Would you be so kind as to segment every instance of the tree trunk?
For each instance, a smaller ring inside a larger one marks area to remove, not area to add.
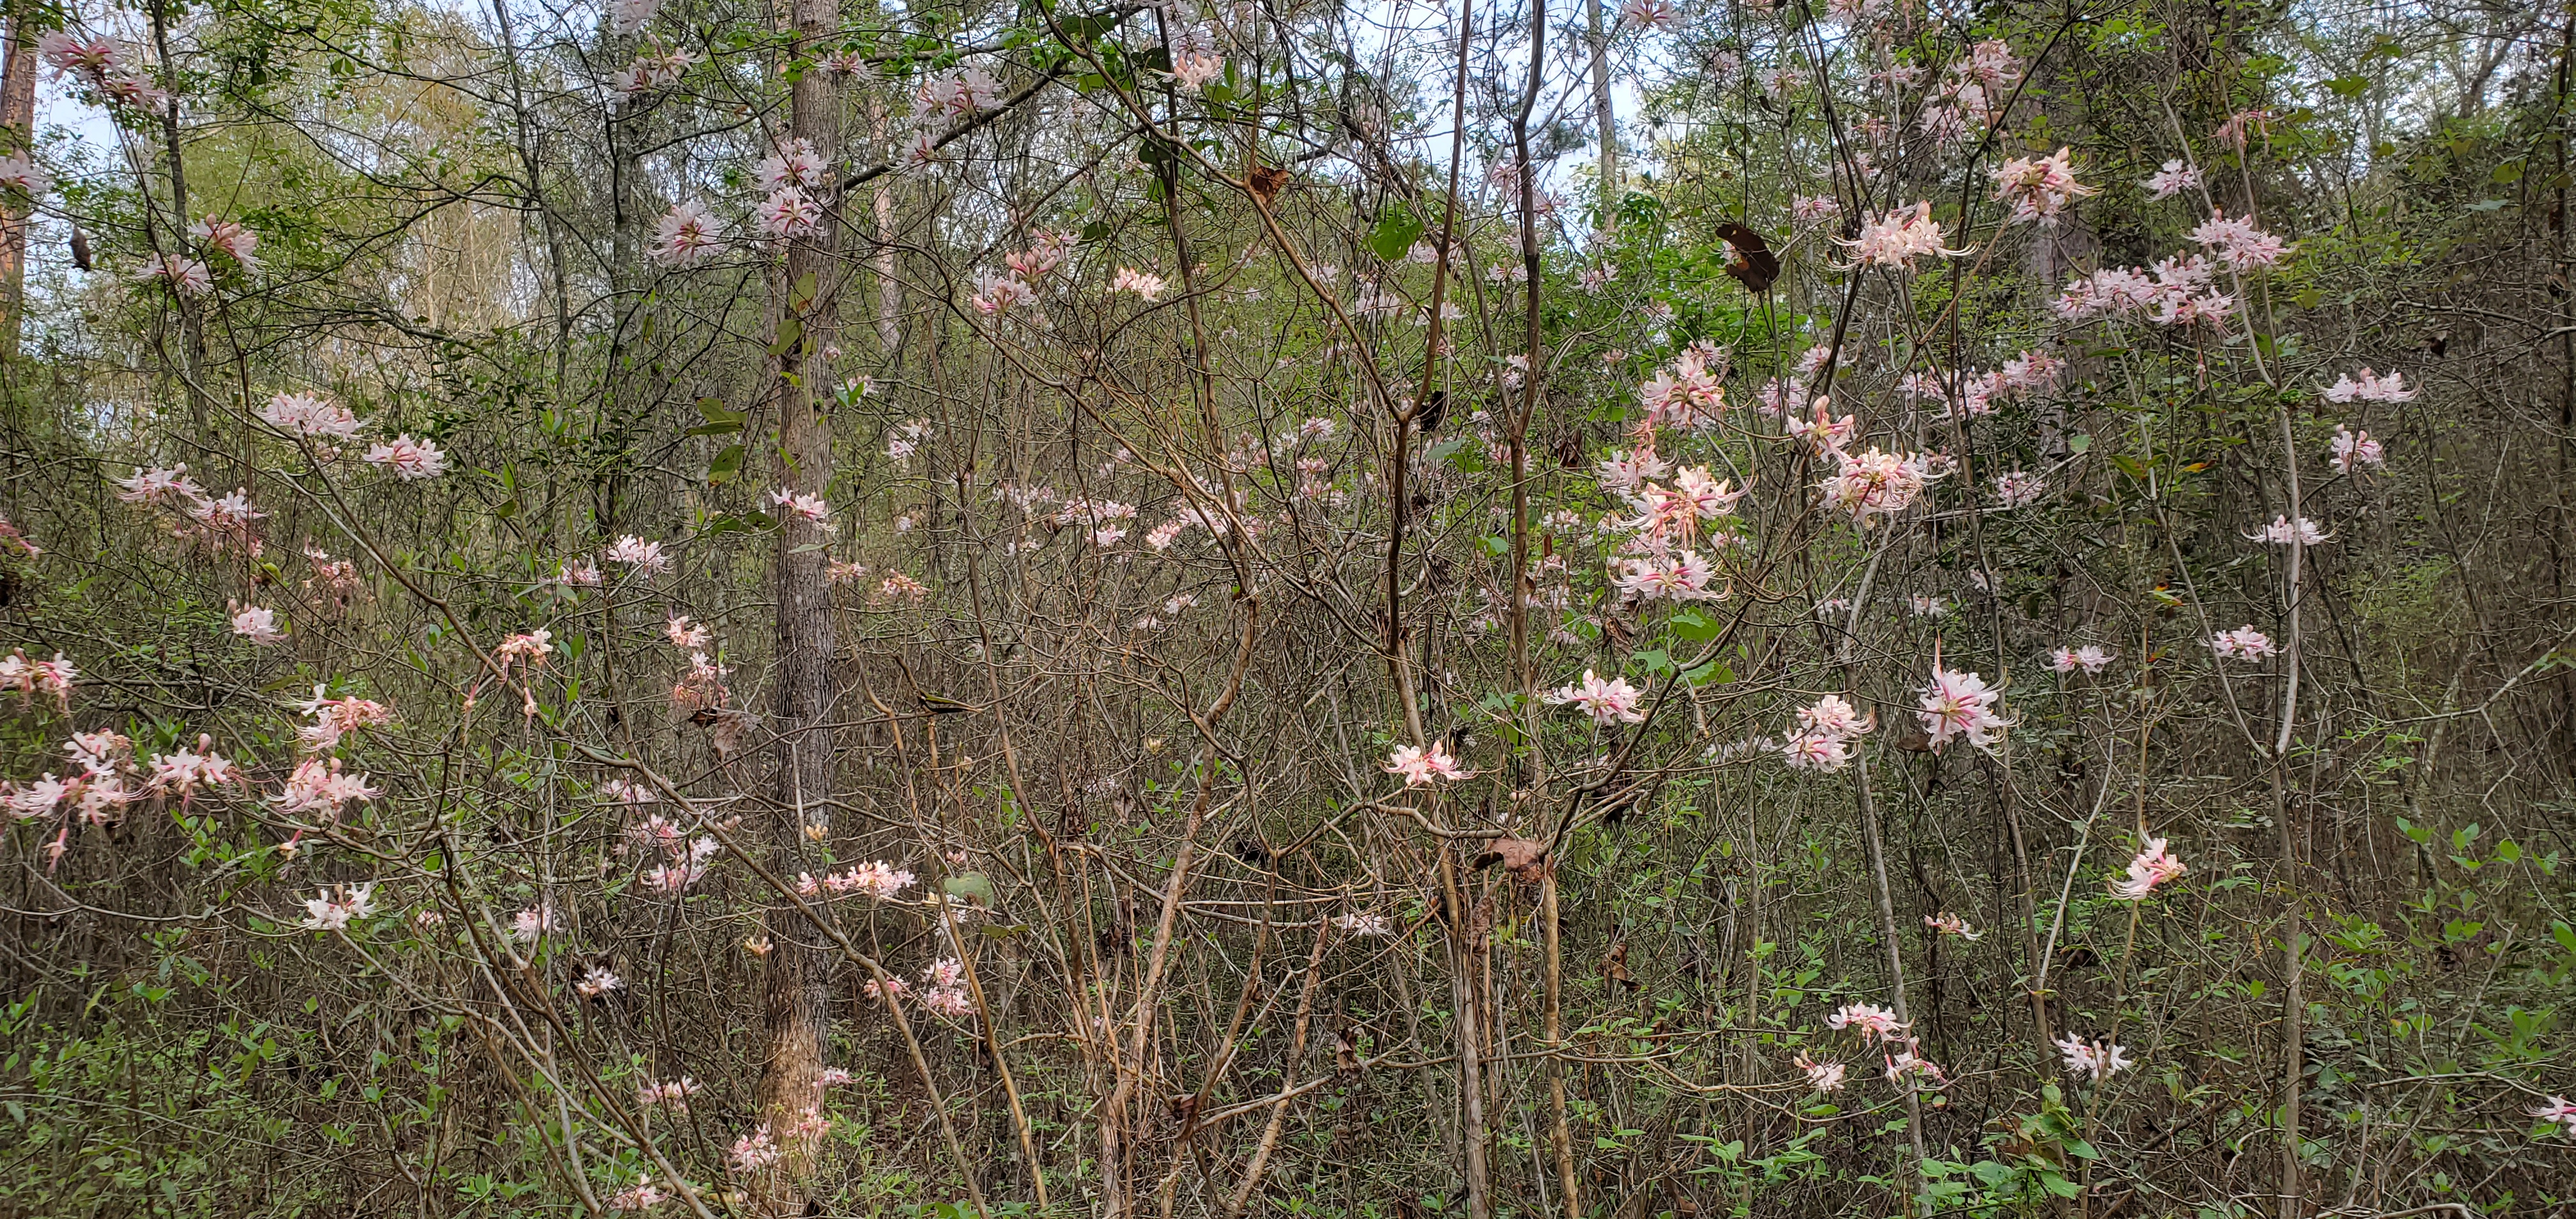
[[[775,807],[769,836],[783,873],[808,845],[807,834],[827,828],[833,755],[831,663],[836,644],[827,574],[829,533],[824,527],[781,512],[776,561]],[[798,1181],[812,1169],[817,1138],[787,1135],[803,1113],[817,1107],[828,1026],[829,956],[791,906],[772,906],[767,917],[768,956],[762,1001],[764,1057],[757,1104],[784,1153],[781,1178],[768,1200],[774,1213],[794,1213],[802,1205]],[[782,332],[801,331],[779,356],[777,395],[780,453],[779,486],[791,492],[827,497],[834,461],[830,421],[819,409],[814,387],[825,371],[819,354],[831,336],[834,307],[832,254],[837,236],[837,201],[826,197],[824,224],[813,237],[786,242],[785,269],[772,288],[784,295],[776,312]],[[831,164],[837,148],[839,104],[828,73],[810,70],[790,87],[790,133]],[[793,12],[800,45],[830,36],[839,24],[834,0],[795,0]]]
[[[1622,185],[1617,130],[1607,57],[1608,31],[1605,27],[1602,0],[1586,0],[1586,15],[1591,52],[1590,70],[1599,146],[1597,165],[1601,211],[1600,228],[1607,230],[1615,227],[1617,205],[1622,193]]]
[[[37,67],[33,41],[27,34],[27,18],[22,11],[10,16],[5,45],[0,51],[0,130],[8,152],[32,151],[33,96]],[[24,294],[24,274],[31,222],[32,200],[26,209],[13,203],[0,210],[0,315],[0,358],[14,360],[20,349]]]

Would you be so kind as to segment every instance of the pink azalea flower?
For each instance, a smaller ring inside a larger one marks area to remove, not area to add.
[[[444,473],[447,463],[446,454],[429,441],[416,438],[407,433],[372,447],[363,456],[364,460],[390,472],[400,481],[414,481],[436,477]]]
[[[1943,247],[1942,224],[1930,218],[1930,203],[1920,201],[1910,209],[1890,212],[1863,223],[1855,239],[1839,242],[1852,252],[1854,268],[1877,266],[1910,271],[1916,257],[1956,257],[1967,251]]]
[[[1436,780],[1461,780],[1473,777],[1474,772],[1461,769],[1456,760],[1447,753],[1445,742],[1435,741],[1426,750],[1410,746],[1396,746],[1384,768],[1385,772],[1404,776],[1407,787],[1430,785]]]
[[[231,627],[234,633],[247,639],[254,644],[264,646],[281,642],[287,637],[279,624],[274,610],[266,607],[236,607],[231,619]]]
[[[2188,867],[2166,849],[2166,839],[2150,838],[2128,865],[2124,877],[2110,882],[2110,895],[2117,900],[2141,901],[2150,896],[2157,887],[2185,874]]]
[[[654,242],[649,255],[654,261],[670,266],[686,266],[702,261],[721,250],[723,243],[717,233],[715,224],[702,203],[693,199],[677,203],[657,221]]]
[[[1559,705],[1573,705],[1590,716],[1595,724],[1605,726],[1620,723],[1640,723],[1646,718],[1641,708],[1643,693],[1623,678],[1604,680],[1587,668],[1579,685],[1567,685],[1545,695],[1545,701]]]
[[[1936,668],[1921,697],[1918,716],[1935,752],[1954,740],[1962,739],[1975,748],[1992,752],[1997,742],[1997,733],[2011,725],[1997,710],[2002,692],[1989,688],[1978,673]]]
[[[2198,188],[2201,181],[2199,170],[2178,158],[2165,161],[2160,169],[2141,184],[2150,194],[2151,199],[2162,200],[2170,198],[2184,191]]]
[[[2097,1039],[2087,1040],[2070,1033],[2055,1042],[2064,1058],[2065,1068],[2070,1075],[2089,1075],[2096,1084],[2112,1075],[2133,1065],[2126,1057],[2126,1048]]]
[[[1860,1033],[1865,1043],[1883,1038],[1892,1041],[1909,1026],[1898,1021],[1892,1010],[1868,1004],[1846,1004],[1827,1017],[1826,1024],[1836,1030],[1851,1029]]]

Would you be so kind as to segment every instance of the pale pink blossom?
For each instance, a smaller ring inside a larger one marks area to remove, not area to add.
[[[2200,170],[2178,158],[2168,160],[2141,184],[2150,194],[2151,199],[2162,200],[2170,198],[2184,191],[2198,188],[2201,181]]]
[[[135,273],[136,279],[146,281],[159,280],[167,282],[179,295],[186,297],[202,297],[212,292],[213,286],[211,270],[204,261],[172,253],[149,256]]]
[[[275,610],[265,607],[237,607],[230,619],[231,631],[257,645],[265,646],[284,641],[287,635],[279,624]]]
[[[495,659],[505,668],[515,663],[523,663],[531,669],[545,666],[552,655],[551,631],[542,627],[508,636],[492,650]]]
[[[2528,1110],[2532,1117],[2559,1124],[2569,1138],[2576,1139],[2576,1103],[2562,1096],[2553,1095],[2548,1098],[2546,1103]]]
[[[210,253],[221,254],[246,275],[257,275],[264,269],[256,251],[259,241],[258,234],[241,223],[210,215],[190,224],[189,233]]]
[[[694,623],[688,615],[675,615],[666,622],[664,632],[666,639],[675,647],[685,650],[699,649],[705,647],[711,635],[705,625]]]
[[[1850,513],[1859,527],[1868,528],[1874,517],[1891,517],[1906,510],[1918,499],[1934,476],[1924,455],[1897,455],[1873,447],[1856,457],[1836,450],[1840,470],[1820,485],[1828,505]]]
[[[2055,153],[2045,157],[2011,158],[1990,172],[1996,180],[1994,199],[2012,204],[2011,221],[2054,221],[2071,201],[2098,193],[2098,189],[2078,183],[2071,166],[2071,148],[2061,146]]]
[[[34,162],[29,154],[20,151],[0,159],[0,185],[31,197],[45,192],[52,185],[53,175]]]
[[[293,435],[330,441],[344,441],[352,438],[363,425],[344,404],[310,393],[278,393],[261,408],[260,417],[271,426]]]
[[[281,792],[273,801],[283,813],[315,812],[327,819],[336,819],[349,803],[369,801],[382,794],[381,790],[367,785],[368,775],[343,773],[339,759],[307,759],[301,762],[290,774]]]
[[[1111,283],[1111,291],[1132,293],[1147,301],[1153,301],[1168,288],[1166,282],[1161,276],[1122,266],[1116,270]]]
[[[519,911],[513,917],[509,935],[514,941],[524,944],[532,944],[541,937],[563,931],[567,924],[549,903],[542,902]]]
[[[755,174],[763,192],[775,192],[783,188],[813,190],[821,187],[825,179],[825,165],[809,140],[791,138],[775,153],[756,164]]]
[[[2274,642],[2249,624],[2231,631],[2220,632],[2208,642],[2219,658],[2253,660],[2277,654],[2278,648]]]
[[[1910,271],[1916,257],[1956,257],[1967,251],[1943,246],[1942,225],[1930,217],[1930,203],[1920,201],[1910,209],[1889,212],[1863,223],[1855,239],[1838,242],[1852,252],[1852,267],[1883,267]]]
[[[2002,691],[1989,688],[1979,673],[1950,670],[1936,667],[1920,698],[1919,719],[1936,753],[1953,740],[1962,740],[1980,750],[1992,752],[1997,742],[1997,733],[2012,725],[1998,710]]]
[[[1456,759],[1448,754],[1445,742],[1435,740],[1427,749],[1405,746],[1396,746],[1383,768],[1386,772],[1403,776],[1407,787],[1431,785],[1435,780],[1462,780],[1473,777],[1474,772],[1461,769]]]
[[[654,261],[671,266],[686,266],[702,261],[720,251],[723,243],[704,204],[692,198],[675,204],[657,221],[654,240],[649,255]]]
[[[827,533],[833,532],[835,527],[828,504],[820,495],[797,492],[785,487],[771,493],[771,503],[783,510],[783,514],[803,520]]]
[[[2211,217],[2186,235],[2191,241],[2210,250],[2216,258],[2238,271],[2251,271],[2278,265],[2294,248],[2277,236],[2259,229],[2247,218],[2228,219],[2220,210],[2214,210]]]
[[[2006,509],[2019,509],[2035,503],[2046,493],[2046,482],[2038,475],[2016,470],[1997,475],[1994,484],[1994,493],[1999,504]]]
[[[609,0],[608,9],[612,31],[620,35],[633,34],[649,22],[658,10],[661,0]]]
[[[2316,546],[2327,542],[2332,536],[2314,521],[2304,517],[2293,521],[2285,516],[2276,516],[2275,521],[2245,536],[2249,540],[2282,546],[2296,544],[2302,546]]]
[[[2396,403],[2412,400],[2418,391],[2403,384],[2403,373],[2391,373],[2381,377],[2365,366],[2357,376],[2345,375],[2321,394],[2326,400],[2337,403],[2364,401]]]
[[[2133,1065],[2127,1058],[2125,1047],[2108,1043],[2100,1039],[2086,1039],[2071,1033],[2057,1039],[2055,1044],[2063,1056],[2065,1069],[2070,1075],[2088,1076],[2097,1084],[2112,1075]]]
[[[1864,713],[1840,695],[1829,694],[1822,697],[1815,703],[1798,711],[1798,719],[1805,730],[1848,738],[1866,734],[1874,730],[1876,717]]]
[[[1845,1004],[1826,1018],[1827,1026],[1837,1030],[1850,1029],[1860,1033],[1864,1043],[1883,1038],[1892,1041],[1909,1026],[1899,1021],[1892,1010],[1868,1004]]]
[[[645,1108],[662,1107],[679,1114],[688,1113],[688,1098],[699,1093],[703,1087],[690,1077],[684,1076],[674,1080],[658,1082],[648,1079],[638,1085],[637,1094],[638,1105]]]
[[[2088,674],[2098,674],[2117,658],[2116,653],[2108,651],[2101,646],[2088,644],[2080,648],[2059,647],[2051,653],[2049,668],[2058,673],[2070,673],[2079,669]]]
[[[8,657],[0,657],[0,690],[17,692],[23,707],[37,697],[52,698],[60,711],[67,713],[69,696],[78,674],[76,668],[58,651],[51,661],[30,660],[21,648],[13,648]]]
[[[300,739],[307,752],[322,752],[336,747],[347,734],[367,728],[390,724],[395,719],[391,710],[381,702],[355,696],[329,697],[326,686],[316,684],[312,698],[298,707],[301,713],[313,719],[314,723],[300,730]]]
[[[1909,1037],[1885,1057],[1886,1078],[1893,1083],[1911,1083],[1938,1088],[1946,1086],[1948,1081],[1942,1067],[1920,1055],[1919,1040]]]
[[[985,272],[977,275],[975,291],[970,298],[970,304],[979,312],[989,316],[999,316],[1017,307],[1032,306],[1038,303],[1038,297],[1029,285],[1016,277]]]
[[[2127,866],[2124,876],[2109,882],[2110,896],[2118,900],[2143,901],[2159,886],[2187,873],[2187,866],[2167,850],[2166,840],[2162,838],[2149,838]]]
[[[915,91],[915,113],[924,117],[947,115],[961,118],[996,105],[1002,96],[1001,85],[990,73],[979,67],[968,67],[945,77],[924,81]]]
[[[581,977],[574,982],[574,989],[585,998],[600,998],[625,986],[623,980],[604,966],[594,965],[587,969]]]
[[[1334,918],[1333,925],[1345,934],[1363,937],[1385,937],[1394,933],[1391,924],[1385,915],[1363,912],[1347,912]]]
[[[647,541],[633,535],[623,535],[604,552],[609,561],[628,566],[639,574],[648,576],[661,574],[671,570],[672,560],[662,552],[661,542]]]
[[[1809,1057],[1803,1050],[1793,1057],[1793,1063],[1804,1074],[1811,1089],[1820,1093],[1830,1093],[1838,1091],[1845,1086],[1846,1065],[1836,1061],[1817,1061]]]
[[[2339,424],[2330,444],[2328,462],[2337,470],[2346,474],[2354,474],[2364,469],[2385,469],[2385,454],[2382,444],[2366,430],[2356,431]]]
[[[750,1176],[779,1161],[783,1154],[772,1137],[768,1126],[762,1125],[750,1133],[739,1137],[732,1144],[728,1153],[728,1168],[736,1176]]]
[[[1851,761],[1852,740],[1847,737],[1826,732],[1808,731],[1791,736],[1782,746],[1783,759],[1790,768],[1826,771],[1839,771]]]
[[[365,461],[390,471],[401,481],[413,481],[437,477],[446,471],[447,455],[428,440],[416,438],[407,433],[372,447],[363,456]]]
[[[129,51],[120,40],[105,36],[85,37],[70,31],[56,30],[44,33],[38,38],[37,49],[42,59],[61,76],[85,75],[95,77],[118,67]]]
[[[1972,942],[1981,938],[1981,934],[1968,926],[1960,915],[1948,911],[1935,915],[1926,915],[1923,920],[1924,924],[1941,936],[1959,938]]]
[[[1643,693],[1623,678],[1615,677],[1606,681],[1587,668],[1580,683],[1561,687],[1544,695],[1545,702],[1560,705],[1572,705],[1589,715],[1596,725],[1643,722],[1645,716],[1641,708]]]
[[[755,220],[761,234],[773,238],[790,238],[808,236],[819,231],[823,218],[822,209],[807,192],[791,187],[783,187],[767,195],[755,209]]]
[[[353,922],[365,919],[374,913],[372,902],[372,882],[324,891],[321,895],[303,902],[308,914],[301,925],[310,930],[323,931],[343,930]]]
[[[207,497],[200,486],[187,475],[185,463],[172,467],[138,468],[132,476],[118,480],[117,498],[124,502],[166,506],[184,509],[206,502]]]

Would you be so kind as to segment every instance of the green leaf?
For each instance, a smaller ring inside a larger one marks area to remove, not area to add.
[[[733,479],[739,472],[745,457],[744,445],[737,443],[728,446],[717,454],[710,463],[708,477],[709,485],[721,485]]]
[[[2324,82],[2327,88],[2337,96],[2349,99],[2359,96],[2369,88],[2371,82],[2367,78],[2358,76],[2341,76]]]
[[[1383,261],[1394,262],[1403,258],[1412,245],[1421,235],[1423,227],[1420,221],[1401,209],[1389,207],[1367,240],[1368,248]]]
[[[701,415],[708,421],[703,425],[688,429],[687,435],[719,435],[739,431],[744,425],[747,416],[746,412],[728,410],[719,399],[709,397],[698,399],[697,405]]]
[[[1674,615],[1668,622],[1675,634],[1684,639],[1703,642],[1715,639],[1722,629],[1722,625],[1701,611],[1689,610]]]
[[[793,317],[786,317],[781,319],[778,325],[775,339],[768,348],[768,354],[774,357],[783,355],[793,347],[803,336],[804,330],[801,320]]]
[[[975,901],[979,905],[989,907],[993,904],[994,888],[989,878],[979,872],[969,872],[950,877],[942,882],[942,888],[950,897]]]

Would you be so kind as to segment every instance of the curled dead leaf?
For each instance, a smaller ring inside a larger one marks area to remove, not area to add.
[[[1739,281],[1749,292],[1762,293],[1778,279],[1780,272],[1779,261],[1762,236],[1740,222],[1729,221],[1717,227],[1717,234],[1729,247],[1732,253],[1724,268],[1725,273]]]
[[[1479,870],[1498,862],[1520,883],[1537,884],[1548,875],[1552,865],[1547,856],[1547,844],[1538,840],[1515,838],[1501,838],[1493,841],[1487,850],[1473,862]]]

